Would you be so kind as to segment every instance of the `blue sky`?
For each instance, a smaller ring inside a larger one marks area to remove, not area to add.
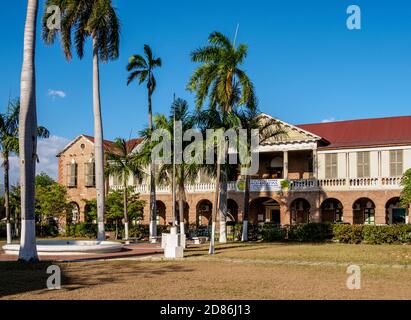
[[[184,89],[196,65],[189,60],[189,52],[205,43],[210,32],[218,30],[234,38],[236,24],[240,24],[238,42],[249,44],[249,54],[244,67],[254,82],[262,111],[294,124],[317,122],[333,119],[339,120],[411,114],[411,3],[402,0],[386,1],[333,0],[207,1],[157,1],[113,0],[122,23],[120,59],[101,66],[102,104],[106,139],[137,134],[147,123],[146,91],[144,87],[126,86],[127,73],[125,68],[129,55],[141,52],[146,42],[163,61],[163,67],[156,72],[158,86],[153,98],[154,112],[168,112],[174,94],[188,100],[193,106],[193,95]],[[59,44],[47,47],[39,37],[37,51],[37,90],[39,123],[48,127],[56,139],[53,146],[61,145],[81,133],[92,134],[92,69],[89,42],[84,60],[74,59],[70,62],[65,61]],[[9,1],[0,14],[0,38],[3,45],[0,62],[0,109],[5,109],[8,99],[19,95],[19,83],[22,55],[22,44],[26,1]],[[346,10],[349,4],[358,4],[362,11],[362,31],[351,31],[346,28]],[[50,90],[59,93],[62,97],[49,95]]]

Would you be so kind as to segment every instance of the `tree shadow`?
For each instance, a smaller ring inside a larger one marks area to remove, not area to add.
[[[137,277],[147,279],[158,277],[168,273],[173,274],[177,272],[191,272],[194,270],[178,264],[166,264],[159,262],[155,264],[144,264],[134,261],[100,261],[102,262],[62,263],[42,262],[34,264],[27,264],[16,262],[4,262],[0,263],[0,298],[12,295],[21,294],[37,291],[36,294],[40,300],[43,294],[49,293],[46,284],[49,275],[46,271],[50,265],[58,265],[61,269],[61,282],[62,290],[70,292],[77,290],[108,284],[127,282],[130,278]]]

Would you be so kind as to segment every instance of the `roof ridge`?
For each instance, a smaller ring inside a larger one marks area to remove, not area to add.
[[[315,125],[323,125],[339,123],[350,122],[351,122],[372,121],[393,119],[404,118],[411,118],[411,115],[406,115],[402,116],[390,116],[374,118],[350,119],[352,120],[339,120],[322,122],[310,123],[299,124],[295,125],[298,127],[300,126]]]

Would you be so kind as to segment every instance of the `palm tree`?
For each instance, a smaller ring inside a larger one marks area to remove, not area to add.
[[[130,57],[127,69],[130,73],[127,81],[127,85],[136,80],[139,85],[146,82],[148,93],[148,127],[151,132],[153,128],[152,101],[152,95],[156,88],[156,80],[154,74],[154,69],[162,66],[162,62],[161,58],[155,58],[150,47],[148,45],[144,45],[144,50],[145,58],[142,55],[136,54]],[[156,206],[155,171],[155,166],[154,159],[151,159],[150,170],[150,237],[153,239],[157,234],[156,217],[157,213]]]
[[[257,109],[252,110],[248,109],[236,109],[234,112],[240,123],[240,128],[246,130],[247,134],[247,143],[243,146],[238,145],[238,150],[246,150],[247,154],[253,152],[251,144],[251,140],[252,130],[258,130],[259,136],[259,143],[263,143],[269,140],[277,140],[285,136],[287,133],[281,128],[276,120],[271,118],[267,119],[260,117]],[[243,220],[242,241],[248,241],[248,226],[249,212],[250,190],[250,176],[247,169],[248,169],[251,163],[240,163],[240,172],[244,173],[244,205]]]
[[[195,124],[195,120],[189,113],[189,107],[187,102],[182,99],[178,99],[173,102],[171,109],[171,113],[168,118],[164,115],[155,116],[154,127],[156,129],[161,129],[170,133],[171,141],[175,142],[174,133],[174,127],[175,121],[181,122],[181,126],[178,130],[184,132],[193,128]],[[186,200],[186,194],[185,183],[194,183],[198,177],[198,175],[201,165],[195,161],[191,163],[186,163],[184,160],[180,163],[176,163],[176,168],[175,181],[177,189],[178,205],[180,232],[181,236],[186,233],[184,219],[184,204]],[[172,163],[163,163],[160,168],[158,178],[159,183],[168,184],[169,186],[172,182],[173,166]],[[190,142],[183,142],[183,151]]]
[[[217,108],[225,112],[231,112],[235,105],[244,105],[251,110],[256,109],[256,102],[253,84],[245,72],[240,67],[243,63],[247,55],[247,45],[241,44],[237,47],[235,43],[231,43],[226,36],[218,32],[212,32],[208,39],[209,44],[192,52],[191,57],[193,62],[201,63],[192,76],[188,85],[189,90],[196,93],[196,104],[197,108],[201,109],[208,99],[209,108]],[[220,212],[220,242],[226,242],[226,212]],[[221,185],[223,188],[221,191],[222,195],[227,193],[226,173],[221,174],[217,172],[218,180],[222,175],[223,179]],[[223,148],[224,158],[228,150],[227,141]],[[226,204],[222,204],[220,208],[227,208]],[[220,207],[220,202],[214,205]],[[216,183],[217,188],[220,183]]]
[[[140,180],[142,179],[144,172],[137,160],[134,151],[135,144],[130,141],[126,141],[125,139],[117,138],[114,143],[113,147],[106,151],[107,164],[106,167],[106,176],[115,175],[119,177],[123,184],[123,207],[125,230],[125,240],[129,240],[128,200],[128,182],[130,177],[133,176]]]
[[[24,40],[23,61],[21,77],[21,103],[19,121],[20,174],[21,196],[21,209],[22,227],[19,260],[28,262],[31,261],[38,261],[35,230],[35,212],[34,208],[35,196],[35,170],[37,158],[37,137],[36,132],[37,124],[36,101],[35,62],[36,29],[38,6],[38,0],[28,0],[27,5],[27,11],[24,34]]]
[[[103,131],[101,110],[100,93],[100,81],[99,60],[104,62],[117,59],[119,55],[120,29],[120,23],[111,0],[47,0],[43,17],[43,38],[46,43],[53,44],[59,31],[65,56],[67,60],[71,60],[72,56],[72,38],[74,35],[74,47],[79,58],[82,59],[84,55],[84,48],[87,37],[91,37],[92,41],[93,67],[93,100],[95,151],[96,181],[97,214],[98,228],[98,240],[105,240],[104,221],[105,206],[104,159]],[[61,30],[49,30],[47,26],[47,21],[51,14],[47,12],[47,6],[55,5],[59,7],[61,11]]]
[[[225,142],[217,143],[217,147],[214,141],[206,141],[205,149],[212,148],[215,150],[217,163],[216,165],[205,165],[205,168],[208,174],[215,177],[215,186],[214,203],[212,213],[212,225],[210,247],[209,253],[213,254],[215,250],[215,232],[217,220],[217,210],[220,214],[220,238],[224,231],[225,221],[223,221],[223,215],[222,210],[225,204],[222,202],[227,200],[226,199],[227,190],[222,188],[227,188],[227,179],[231,166],[227,164],[222,165],[222,158],[227,152],[227,146]],[[204,135],[207,129],[221,130],[223,132],[231,128],[236,130],[240,125],[240,121],[234,112],[221,111],[214,107],[204,110],[198,111],[195,118],[196,122]],[[225,176],[223,180],[221,171]]]
[[[19,154],[19,140],[18,136],[19,126],[19,122],[20,100],[18,99],[15,101],[10,101],[8,107],[6,114],[0,114],[0,149],[2,153],[4,173],[4,204],[6,216],[7,230],[7,244],[11,243],[12,239],[11,232],[10,214],[9,169],[9,155],[12,153]],[[49,138],[49,131],[43,127],[37,127],[37,138]]]

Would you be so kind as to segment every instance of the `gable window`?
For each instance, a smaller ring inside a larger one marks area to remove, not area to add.
[[[75,163],[71,163],[67,165],[67,185],[69,188],[73,188],[77,187],[77,164]]]
[[[326,179],[330,179],[337,178],[338,176],[338,155],[337,153],[334,153],[330,154],[326,154],[325,157],[325,175]]]
[[[392,177],[401,176],[403,173],[403,150],[391,150],[390,153],[390,176]]]
[[[88,187],[95,187],[95,163],[93,162],[88,162],[86,163],[85,164],[85,186]]]
[[[370,152],[358,152],[357,155],[357,176],[358,178],[362,178],[369,177],[370,175]]]

